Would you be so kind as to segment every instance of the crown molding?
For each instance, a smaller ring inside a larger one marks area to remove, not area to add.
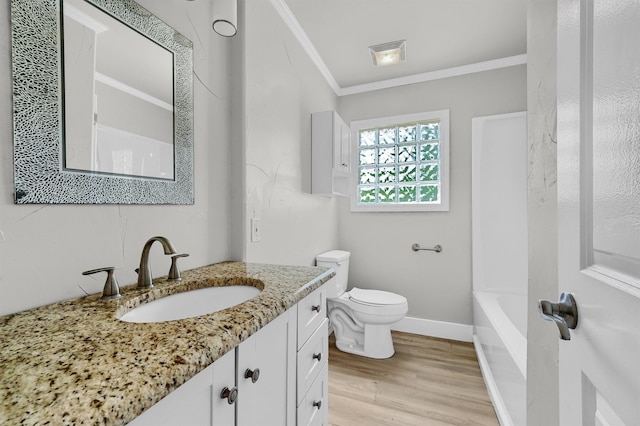
[[[508,57],[461,66],[443,69],[391,79],[364,84],[351,86],[340,89],[338,96],[343,96],[407,85],[454,77],[486,71],[526,64],[527,60],[527,54]]]
[[[286,3],[286,0],[270,0],[271,3],[307,53],[334,92],[338,97],[413,84],[460,76],[475,73],[520,65],[527,63],[527,55],[524,54],[449,68],[364,84],[345,87],[340,87],[291,10]]]
[[[270,0],[271,3],[302,46],[334,92],[339,96],[341,89],[305,32],[284,0]]]

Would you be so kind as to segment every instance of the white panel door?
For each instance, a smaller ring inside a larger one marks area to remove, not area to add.
[[[578,323],[569,340],[560,343],[560,425],[640,425],[640,2],[636,0],[558,0],[558,139],[559,291],[573,293],[578,307]]]

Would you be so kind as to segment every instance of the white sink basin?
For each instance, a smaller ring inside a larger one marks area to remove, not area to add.
[[[124,314],[119,320],[127,322],[147,323],[168,321],[189,318],[213,313],[242,303],[258,295],[262,291],[254,286],[235,285],[229,286],[211,287],[179,293],[146,303]]]

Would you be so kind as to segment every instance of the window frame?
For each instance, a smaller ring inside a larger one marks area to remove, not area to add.
[[[352,161],[350,190],[351,212],[424,212],[449,211],[450,166],[449,155],[449,136],[450,132],[449,117],[449,109],[426,112],[392,116],[361,120],[355,120],[350,123],[351,133],[351,155]],[[440,133],[439,148],[440,198],[439,202],[407,203],[358,203],[359,167],[359,131],[364,129],[381,128],[400,125],[410,122],[415,122],[438,119]]]

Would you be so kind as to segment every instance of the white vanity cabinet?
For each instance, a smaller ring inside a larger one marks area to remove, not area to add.
[[[324,111],[312,113],[312,166],[311,189],[313,194],[326,195],[337,195],[348,196],[349,192],[350,152],[350,128],[339,116],[335,111]]]
[[[283,314],[278,317],[174,391],[129,424],[136,426],[151,425],[155,426],[170,425],[257,426],[326,425],[328,421],[327,400],[328,393],[327,376],[328,341],[326,311],[326,291],[323,286],[317,289]]]

